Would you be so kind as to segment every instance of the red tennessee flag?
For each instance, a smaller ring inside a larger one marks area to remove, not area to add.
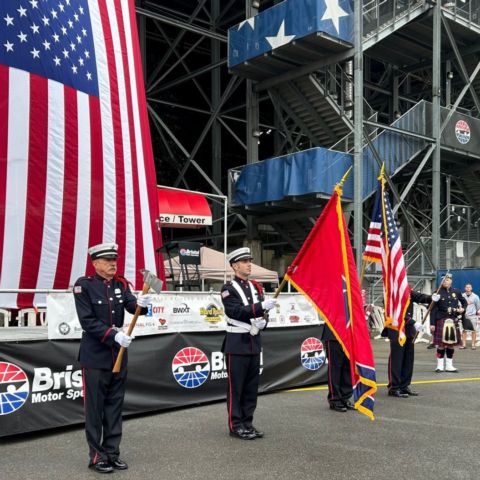
[[[352,250],[340,201],[341,190],[337,186],[333,194],[286,274],[288,280],[311,301],[330,328],[341,345],[350,362],[355,405],[358,410],[373,420],[374,394],[377,389],[373,355],[363,308],[361,292]],[[322,282],[319,277],[319,272],[328,273]]]
[[[87,252],[88,247],[103,242],[119,243],[119,271],[138,288],[142,287],[141,267],[155,271],[157,235],[155,220],[158,216],[155,169],[152,151],[135,14],[135,0],[79,0],[19,2],[13,0],[0,2],[0,145],[0,289],[67,289],[80,276],[91,272]],[[43,304],[39,295],[11,293],[0,298],[2,306],[30,306]]]

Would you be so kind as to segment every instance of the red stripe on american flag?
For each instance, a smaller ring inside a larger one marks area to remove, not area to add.
[[[137,155],[137,140],[135,136],[134,122],[132,104],[131,85],[129,68],[128,64],[124,22],[120,3],[116,3],[115,8],[121,45],[126,90],[128,117],[131,157],[132,156],[133,195],[134,207],[135,229],[135,263],[136,267],[145,265],[143,236],[141,216],[141,209],[139,189],[138,164]],[[139,286],[142,282],[142,275],[139,268],[136,268],[134,284]]]
[[[102,243],[103,239],[103,217],[104,213],[103,208],[103,148],[100,98],[89,96],[90,123],[91,175],[90,210],[90,221],[89,240],[88,245],[90,246]],[[92,275],[95,269],[87,257],[86,259],[86,269],[87,275]]]
[[[0,85],[3,85],[0,89],[0,279],[2,272],[2,265],[5,224],[6,200],[7,165],[8,135],[8,114],[9,80],[9,68],[0,64]]]
[[[124,157],[121,116],[119,97],[118,82],[113,42],[109,18],[105,0],[99,0],[99,9],[101,18],[107,58],[109,77],[111,110],[112,114],[112,123],[111,127],[113,131],[115,158],[116,222],[116,238],[110,240],[115,240],[119,247],[118,270],[123,273],[125,265],[126,214],[125,174],[124,169]]]
[[[30,75],[30,96],[28,168],[26,211],[24,237],[22,257],[22,263],[19,288],[36,288],[41,256],[45,207],[47,169],[48,137],[48,79],[35,75]],[[19,294],[17,302],[19,307],[31,307],[34,294]]]
[[[136,22],[135,3],[131,0],[128,4],[130,13],[131,29],[136,81],[142,137],[142,141],[144,157],[144,162],[147,180],[147,187],[149,198],[149,204],[151,224],[151,233],[154,244],[157,237],[157,233],[155,221],[159,217],[158,203],[156,191],[157,181],[151,140],[147,106],[142,67],[142,60],[138,38],[133,35],[138,31]],[[162,255],[158,254],[158,258],[157,271],[160,278],[165,278],[165,273]],[[157,247],[161,247],[161,237],[159,234]]]
[[[59,250],[61,257],[61,261],[58,261],[56,271],[53,288],[61,289],[68,285],[70,279],[75,241],[75,234],[77,203],[78,177],[78,118],[77,91],[69,87],[64,87],[64,135],[65,139],[64,156],[64,175],[63,196],[61,228]]]

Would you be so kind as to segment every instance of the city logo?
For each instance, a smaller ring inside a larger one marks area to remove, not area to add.
[[[470,128],[467,122],[463,120],[460,120],[456,122],[455,127],[455,134],[457,139],[460,143],[464,145],[468,143],[470,141],[471,133]]]
[[[202,307],[200,309],[200,313],[204,318],[205,321],[213,324],[219,322],[223,319],[224,311],[215,304],[209,304],[206,308]]]
[[[5,362],[0,362],[0,415],[6,415],[14,412],[22,407],[25,403],[29,395],[29,381],[24,371],[16,365]]]
[[[194,347],[186,347],[177,352],[172,361],[172,372],[175,379],[182,387],[190,389],[196,388],[202,385],[208,378],[210,371],[210,363],[204,352]]]
[[[301,362],[303,367],[307,369],[312,371],[317,370],[324,364],[326,359],[325,354],[324,348],[322,342],[318,339],[314,337],[309,337],[302,343],[301,348]]]

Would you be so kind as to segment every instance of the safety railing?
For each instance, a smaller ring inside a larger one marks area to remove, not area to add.
[[[427,2],[424,0],[365,0],[363,3],[363,32],[365,39],[377,33],[385,27],[408,14],[414,8],[418,8],[424,5]]]

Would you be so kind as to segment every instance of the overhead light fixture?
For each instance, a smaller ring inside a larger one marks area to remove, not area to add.
[[[260,0],[252,0],[251,4],[253,8],[257,8],[256,9],[260,8]]]
[[[454,75],[452,71],[449,71],[447,74],[447,78],[450,79],[452,79]]]
[[[261,136],[262,132],[260,130],[256,130],[256,129],[252,131],[252,136],[258,138]]]

